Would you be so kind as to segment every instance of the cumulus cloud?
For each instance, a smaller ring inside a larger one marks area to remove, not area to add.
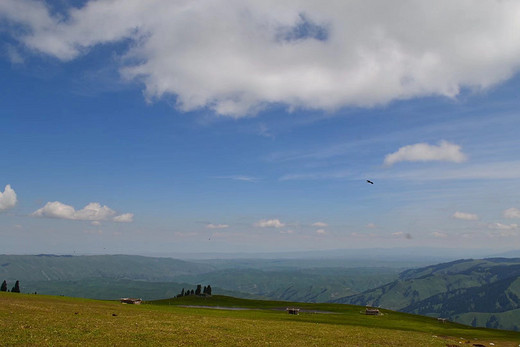
[[[323,228],[328,226],[328,224],[324,222],[316,222],[311,225],[315,227]]]
[[[48,202],[41,208],[32,213],[32,216],[37,217],[41,217],[62,219],[86,221],[106,221],[110,220],[116,222],[132,222],[134,214],[128,213],[117,215],[116,212],[107,206],[102,206],[101,204],[94,202],[87,204],[83,209],[77,210],[72,206],[64,204],[58,201]]]
[[[211,229],[224,229],[229,227],[229,225],[225,224],[211,224],[211,223],[206,225],[206,228]]]
[[[91,48],[101,44],[128,42],[128,48],[122,52],[120,71],[124,79],[142,81],[146,97],[150,100],[175,94],[178,107],[184,111],[208,107],[219,114],[237,117],[252,113],[271,103],[284,104],[293,109],[297,107],[329,110],[351,105],[369,107],[394,100],[433,95],[455,97],[463,87],[483,89],[510,78],[519,70],[520,46],[512,33],[520,32],[520,3],[516,1],[499,1],[485,0],[473,2],[447,0],[399,2],[380,0],[323,2],[316,0],[277,1],[231,0],[170,1],[166,0],[139,1],[135,0],[87,1],[82,7],[55,13],[44,2],[33,0],[2,0],[0,4],[0,17],[21,26],[12,30],[12,36],[24,47],[68,62],[90,52]]]
[[[317,231],[316,229],[316,233],[322,235],[326,234],[326,230],[322,229],[318,229]]]
[[[425,143],[420,143],[409,145],[399,148],[396,152],[386,155],[384,161],[384,166],[390,166],[396,163],[404,161],[412,162],[416,162],[420,161],[424,162],[429,161],[443,161],[460,163],[466,160],[465,154],[461,152],[461,147],[446,141],[441,141],[438,146]]]
[[[261,220],[255,223],[256,228],[257,227],[268,228],[281,228],[285,226],[284,222],[283,224],[279,219],[271,219],[269,220]]]
[[[520,209],[512,207],[513,208],[506,209],[508,210],[503,211],[503,216],[506,218],[520,218]]]
[[[457,211],[451,216],[454,218],[464,220],[478,220],[478,215],[476,214],[461,212]]]
[[[4,192],[0,192],[0,211],[2,211],[13,208],[16,205],[17,201],[17,197],[16,193],[11,187],[8,183],[4,188]]]

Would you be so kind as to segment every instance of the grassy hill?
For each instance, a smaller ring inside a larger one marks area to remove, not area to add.
[[[397,278],[399,270],[390,268],[336,268],[318,268],[282,270],[278,269],[269,271],[258,269],[227,269],[189,276],[178,276],[179,280],[192,283],[208,283],[230,291],[246,293],[276,300],[281,300],[311,302],[325,302],[348,295],[353,295],[384,284]]]
[[[0,337],[3,345],[89,345],[154,346],[158,345],[215,346],[426,346],[466,345],[479,344],[489,346],[492,342],[497,346],[517,346],[520,339],[520,333],[470,327],[452,323],[441,324],[436,319],[383,310],[383,316],[367,316],[360,313],[362,307],[333,304],[305,304],[269,301],[247,300],[218,296],[207,298],[189,297],[157,301],[141,305],[123,305],[117,302],[101,301],[74,298],[24,294],[0,293]],[[284,309],[288,304],[308,310],[297,316],[287,314]],[[218,306],[222,309],[198,308],[184,306]],[[242,310],[231,310],[232,306]]]
[[[67,281],[34,281],[22,282],[20,290],[24,293],[34,293],[43,294],[106,300],[116,300],[122,297],[132,297],[143,298],[147,300],[154,300],[167,297],[173,297],[180,293],[182,289],[196,289],[195,285],[187,283],[169,282],[155,282],[139,281],[123,279],[99,278],[84,279]],[[258,298],[258,296],[226,290],[213,285],[213,292],[218,294],[229,295],[245,298]]]
[[[468,324],[498,328],[520,330],[520,324],[518,310],[520,306],[520,259],[492,258],[480,260],[462,260],[430,266],[418,269],[407,270],[400,274],[399,279],[361,294],[339,299],[335,302],[355,304],[361,305],[368,304],[406,312],[447,318]]]

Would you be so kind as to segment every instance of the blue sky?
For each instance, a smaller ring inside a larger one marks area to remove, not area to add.
[[[227,3],[201,1],[196,4],[167,1],[84,1],[71,3],[8,0],[0,3],[0,154],[0,253],[104,253],[173,254],[177,252],[263,252],[293,250],[388,247],[442,247],[514,249],[520,240],[519,74],[520,54],[518,19],[520,5],[513,1],[441,2],[434,8],[429,2],[418,2],[413,6],[376,0],[326,5],[307,0],[288,3],[245,1]]]

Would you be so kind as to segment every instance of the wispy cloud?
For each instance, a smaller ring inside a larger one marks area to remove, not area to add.
[[[490,224],[487,226],[491,229],[504,230],[515,230],[519,228],[519,225],[517,224],[504,224],[497,222],[495,223]]]
[[[23,57],[16,48],[15,46],[8,44],[6,46],[6,53],[7,57],[13,65],[14,64],[22,64],[24,63],[24,59]]]
[[[105,221],[110,220],[116,222],[133,222],[133,214],[128,213],[117,215],[116,212],[107,206],[103,206],[96,202],[88,203],[83,209],[77,210],[72,206],[64,204],[58,201],[53,202],[47,202],[45,206],[30,214],[35,217],[41,217],[62,219],[84,221]]]
[[[17,197],[16,193],[11,187],[8,183],[4,188],[4,192],[0,192],[0,211],[2,211],[13,208],[17,203]]]
[[[224,229],[229,228],[229,225],[227,224],[211,224],[211,223],[206,225],[206,228],[211,229]]]
[[[328,226],[328,224],[324,222],[316,222],[311,225],[315,227],[323,228]]]
[[[467,220],[478,220],[478,215],[476,214],[461,212],[457,211],[451,216],[456,219]]]
[[[438,146],[425,143],[420,143],[409,145],[399,148],[396,152],[386,155],[384,162],[384,166],[390,166],[396,163],[405,161],[412,162],[443,161],[459,163],[463,162],[467,159],[465,154],[461,150],[460,146],[445,141],[441,141]]]
[[[446,238],[448,235],[446,233],[442,232],[435,231],[430,234],[436,238]]]
[[[503,212],[503,216],[506,218],[520,218],[520,209],[512,207],[512,208],[507,209],[504,211]]]
[[[488,228],[493,230],[495,230],[490,233],[490,236],[495,237],[497,236],[502,237],[509,237],[518,236],[520,233],[520,226],[517,224],[504,224],[497,222],[488,225]]]
[[[265,220],[261,220],[255,223],[254,226],[264,228],[281,228],[285,226],[285,223],[283,223],[278,219],[268,219],[270,220],[263,219]]]
[[[243,175],[230,175],[228,176],[218,176],[215,178],[222,179],[226,179],[238,181],[251,182],[257,182],[259,179],[255,177]]]

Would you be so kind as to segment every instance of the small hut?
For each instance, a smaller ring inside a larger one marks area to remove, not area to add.
[[[140,304],[142,303],[142,299],[138,298],[121,298],[120,301],[123,304]]]
[[[299,315],[300,309],[298,308],[288,308],[290,307],[286,308],[287,313],[290,314],[295,315]]]
[[[374,308],[366,307],[365,311],[365,315],[380,315],[380,313],[379,309]]]

